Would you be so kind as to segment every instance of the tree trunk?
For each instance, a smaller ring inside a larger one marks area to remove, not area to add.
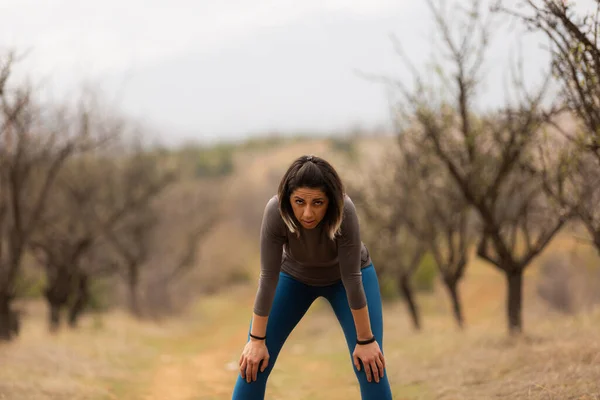
[[[506,269],[506,274],[508,287],[507,308],[509,333],[513,335],[521,333],[523,328],[522,323],[522,293],[523,273],[523,269],[519,268]]]
[[[0,340],[7,341],[11,339],[13,335],[13,331],[11,328],[11,310],[10,306],[11,300],[10,296],[5,293],[0,292]]]
[[[129,302],[130,310],[133,315],[137,317],[141,317],[141,310],[139,304],[138,289],[139,277],[138,270],[136,265],[130,265],[128,271]]]
[[[57,332],[60,326],[60,314],[61,304],[57,302],[55,302],[49,301],[49,329],[51,333],[53,333]]]
[[[45,292],[45,296],[48,302],[49,310],[49,328],[51,332],[56,332],[60,326],[60,311],[67,305],[69,297],[71,293],[72,278],[68,271],[68,269],[63,266],[48,266],[48,272],[52,271],[53,273],[48,273],[48,284]]]
[[[594,243],[595,246],[599,256],[600,254],[600,230],[599,230],[592,232]]]
[[[131,285],[130,283],[129,290],[129,300],[130,312],[136,317],[140,317],[141,315],[141,311],[139,305],[138,294],[137,289],[137,285]]]
[[[415,328],[416,330],[420,330],[421,328],[420,320],[418,310],[414,298],[412,288],[410,284],[410,276],[402,276],[399,280],[399,287],[402,294],[405,300]]]
[[[462,313],[462,308],[459,297],[458,292],[458,279],[445,279],[444,281],[450,295],[453,307],[454,316],[456,321],[460,329],[464,328],[464,321]]]
[[[75,295],[76,297],[74,301],[69,310],[69,324],[71,328],[77,328],[77,323],[85,308],[88,302],[89,298],[89,281],[87,275],[81,275],[79,278],[76,294]]]
[[[51,333],[57,332],[60,327],[60,312],[62,308],[66,305],[67,301],[66,297],[63,293],[59,293],[59,290],[55,287],[46,289],[45,295],[48,303],[49,316],[48,314],[49,329]]]

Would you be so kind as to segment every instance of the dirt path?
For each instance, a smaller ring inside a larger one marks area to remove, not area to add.
[[[194,394],[194,388],[191,384],[192,371],[184,364],[177,362],[167,361],[163,361],[164,364],[156,371],[150,391],[150,395],[145,398],[148,400],[155,400],[164,399],[177,400],[190,399]]]
[[[248,329],[244,320],[230,312],[234,300],[230,300],[213,308],[214,313],[205,321],[205,325],[199,329],[194,329],[184,336],[168,344],[160,358],[154,370],[150,387],[145,395],[140,397],[145,400],[196,400],[200,399],[213,400],[230,398],[236,374],[237,364],[246,334]]]
[[[237,331],[218,334],[210,338],[211,342],[207,349],[197,354],[192,354],[183,356],[170,353],[164,353],[158,366],[153,374],[152,384],[149,390],[149,395],[145,396],[143,400],[171,400],[224,399],[231,395],[237,363],[237,357],[243,343],[239,340],[246,334],[246,329],[238,329]],[[195,335],[188,340],[201,340],[201,336]],[[222,338],[218,341],[213,340],[217,337]],[[210,393],[205,389],[210,387]]]

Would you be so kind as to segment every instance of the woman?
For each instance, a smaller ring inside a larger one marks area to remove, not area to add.
[[[345,193],[340,177],[330,163],[316,156],[302,156],[293,162],[280,182],[277,195],[269,200],[264,211],[260,237],[261,271],[248,340],[239,361],[240,371],[233,393],[233,400],[264,400],[267,379],[286,339],[317,297],[323,296],[329,301],[344,332],[363,400],[387,400],[392,398],[385,368],[385,361],[381,348],[383,341],[383,327],[382,308],[378,280],[366,246],[361,242],[358,217],[353,203]]]

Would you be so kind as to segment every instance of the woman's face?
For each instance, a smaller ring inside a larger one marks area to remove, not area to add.
[[[311,229],[317,226],[325,216],[329,200],[328,199],[324,192],[319,189],[305,188],[298,188],[290,195],[290,201],[295,217],[305,229]]]

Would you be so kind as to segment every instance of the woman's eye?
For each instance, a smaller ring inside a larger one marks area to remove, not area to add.
[[[324,203],[321,201],[316,201],[315,204],[317,205],[321,205]]]
[[[296,204],[301,204],[304,202],[301,200],[296,200]]]

